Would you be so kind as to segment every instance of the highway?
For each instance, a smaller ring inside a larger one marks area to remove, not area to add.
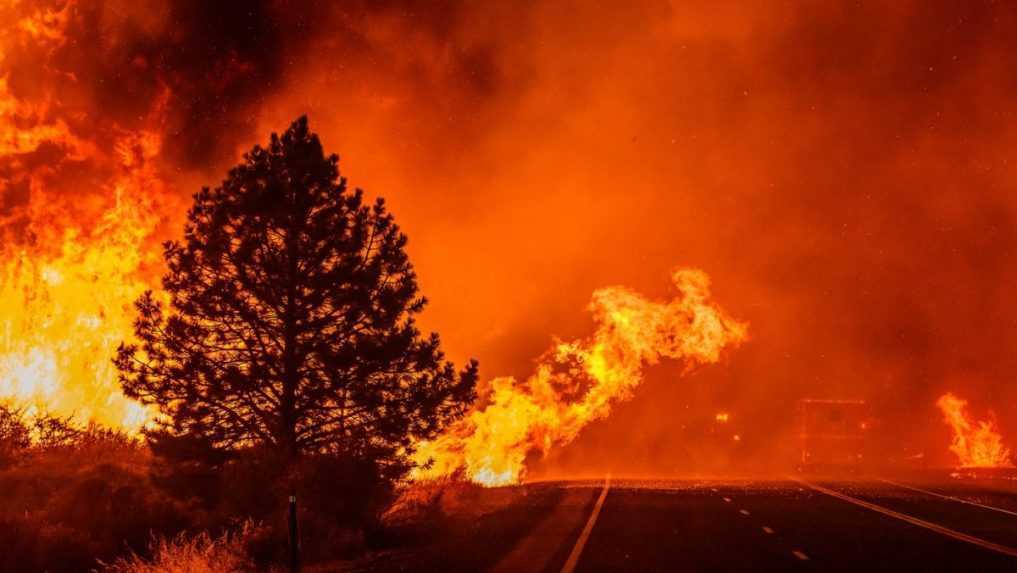
[[[606,480],[591,482],[560,482],[559,486],[568,490],[554,510],[532,526],[531,533],[489,571],[605,572],[627,571],[1017,571],[1017,492],[1008,484],[948,479],[866,479],[838,480],[791,477],[774,480]]]

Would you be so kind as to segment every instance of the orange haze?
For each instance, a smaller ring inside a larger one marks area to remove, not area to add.
[[[135,427],[148,415],[120,397],[107,356],[130,329],[132,298],[159,283],[162,240],[177,236],[192,192],[219,181],[241,152],[304,113],[353,184],[385,197],[406,233],[429,306],[422,325],[440,332],[451,359],[479,358],[484,379],[507,375],[525,381],[552,340],[581,340],[600,325],[583,311],[591,294],[606,285],[623,285],[653,301],[666,297],[668,273],[676,266],[704,269],[726,313],[752,325],[752,342],[676,384],[681,364],[646,365],[632,396],[558,441],[570,443],[528,462],[529,476],[620,471],[651,473],[777,465],[791,442],[794,403],[801,398],[865,399],[878,423],[870,434],[886,457],[903,458],[923,452],[931,463],[952,464],[951,436],[932,403],[949,388],[998,413],[1000,433],[1017,436],[1016,346],[1017,220],[1017,78],[1017,4],[985,1],[694,2],[645,0],[623,2],[418,0],[323,3],[253,0],[240,9],[204,0],[0,0],[0,391],[52,410]],[[736,432],[738,445],[712,441],[717,412],[729,413],[724,432]]]

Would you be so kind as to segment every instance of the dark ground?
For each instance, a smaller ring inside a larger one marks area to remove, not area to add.
[[[954,479],[943,473],[926,473],[894,478],[893,484],[874,478],[845,480],[810,478],[808,483],[792,480],[614,480],[577,563],[577,572],[636,571],[1017,571],[1017,558],[983,546],[990,545],[1017,553],[1017,483],[1008,480]],[[422,549],[357,564],[356,571],[561,571],[601,493],[603,482],[557,482],[525,486],[510,505]],[[813,490],[810,483],[925,523],[926,527]],[[934,495],[946,495],[1004,510],[997,511]],[[930,493],[905,488],[914,486]]]

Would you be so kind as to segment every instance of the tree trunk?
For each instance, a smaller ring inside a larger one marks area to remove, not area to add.
[[[294,213],[286,236],[287,264],[286,306],[284,320],[284,365],[282,394],[280,402],[281,448],[287,465],[292,466],[299,454],[297,446],[296,433],[297,420],[296,399],[299,376],[297,360],[296,311],[298,256],[298,246],[295,226],[298,215]]]

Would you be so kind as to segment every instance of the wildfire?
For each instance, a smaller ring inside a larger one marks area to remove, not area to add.
[[[679,294],[668,302],[651,301],[624,286],[596,290],[589,307],[598,325],[592,337],[572,342],[558,342],[539,362],[535,373],[521,383],[509,376],[491,380],[481,392],[480,406],[439,438],[418,444],[415,461],[424,465],[413,473],[416,479],[439,477],[463,471],[470,480],[489,486],[515,483],[524,475],[526,457],[533,452],[546,453],[551,447],[571,442],[585,425],[608,415],[614,403],[629,399],[642,380],[643,368],[667,358],[682,362],[686,371],[697,365],[717,362],[725,348],[738,345],[747,338],[747,324],[733,320],[709,299],[709,277],[700,270],[679,269],[672,275]]]
[[[970,468],[1013,467],[1010,456],[1010,450],[1003,445],[1001,436],[993,420],[972,421],[965,410],[968,402],[951,393],[946,393],[938,399],[937,405],[943,413],[945,421],[951,426],[954,434],[949,450],[958,456],[961,467]]]
[[[130,222],[144,222],[137,205],[123,199],[105,215],[93,233],[83,238],[71,229],[67,231],[60,251],[53,256],[42,256],[27,249],[4,251],[0,267],[0,396],[60,415],[69,415],[129,429],[138,428],[148,417],[144,408],[120,394],[110,357],[121,340],[131,332],[131,300],[149,286],[134,276],[141,262],[137,241],[145,235],[144,225],[131,226]]]
[[[141,406],[121,395],[111,358],[117,345],[131,334],[132,300],[154,283],[143,267],[156,259],[158,251],[147,246],[160,218],[152,201],[163,189],[153,166],[162,144],[158,130],[129,130],[113,124],[91,132],[70,127],[84,115],[59,99],[58,90],[40,79],[38,91],[18,98],[6,73],[0,72],[0,367],[0,399],[12,400],[29,408],[130,429],[139,428],[150,416]],[[19,6],[17,1],[0,11],[4,19],[19,15],[0,44],[0,63],[5,63],[12,46],[36,45],[43,54],[64,42],[63,31],[72,2],[57,11]],[[151,124],[157,127],[165,94],[152,102]]]

